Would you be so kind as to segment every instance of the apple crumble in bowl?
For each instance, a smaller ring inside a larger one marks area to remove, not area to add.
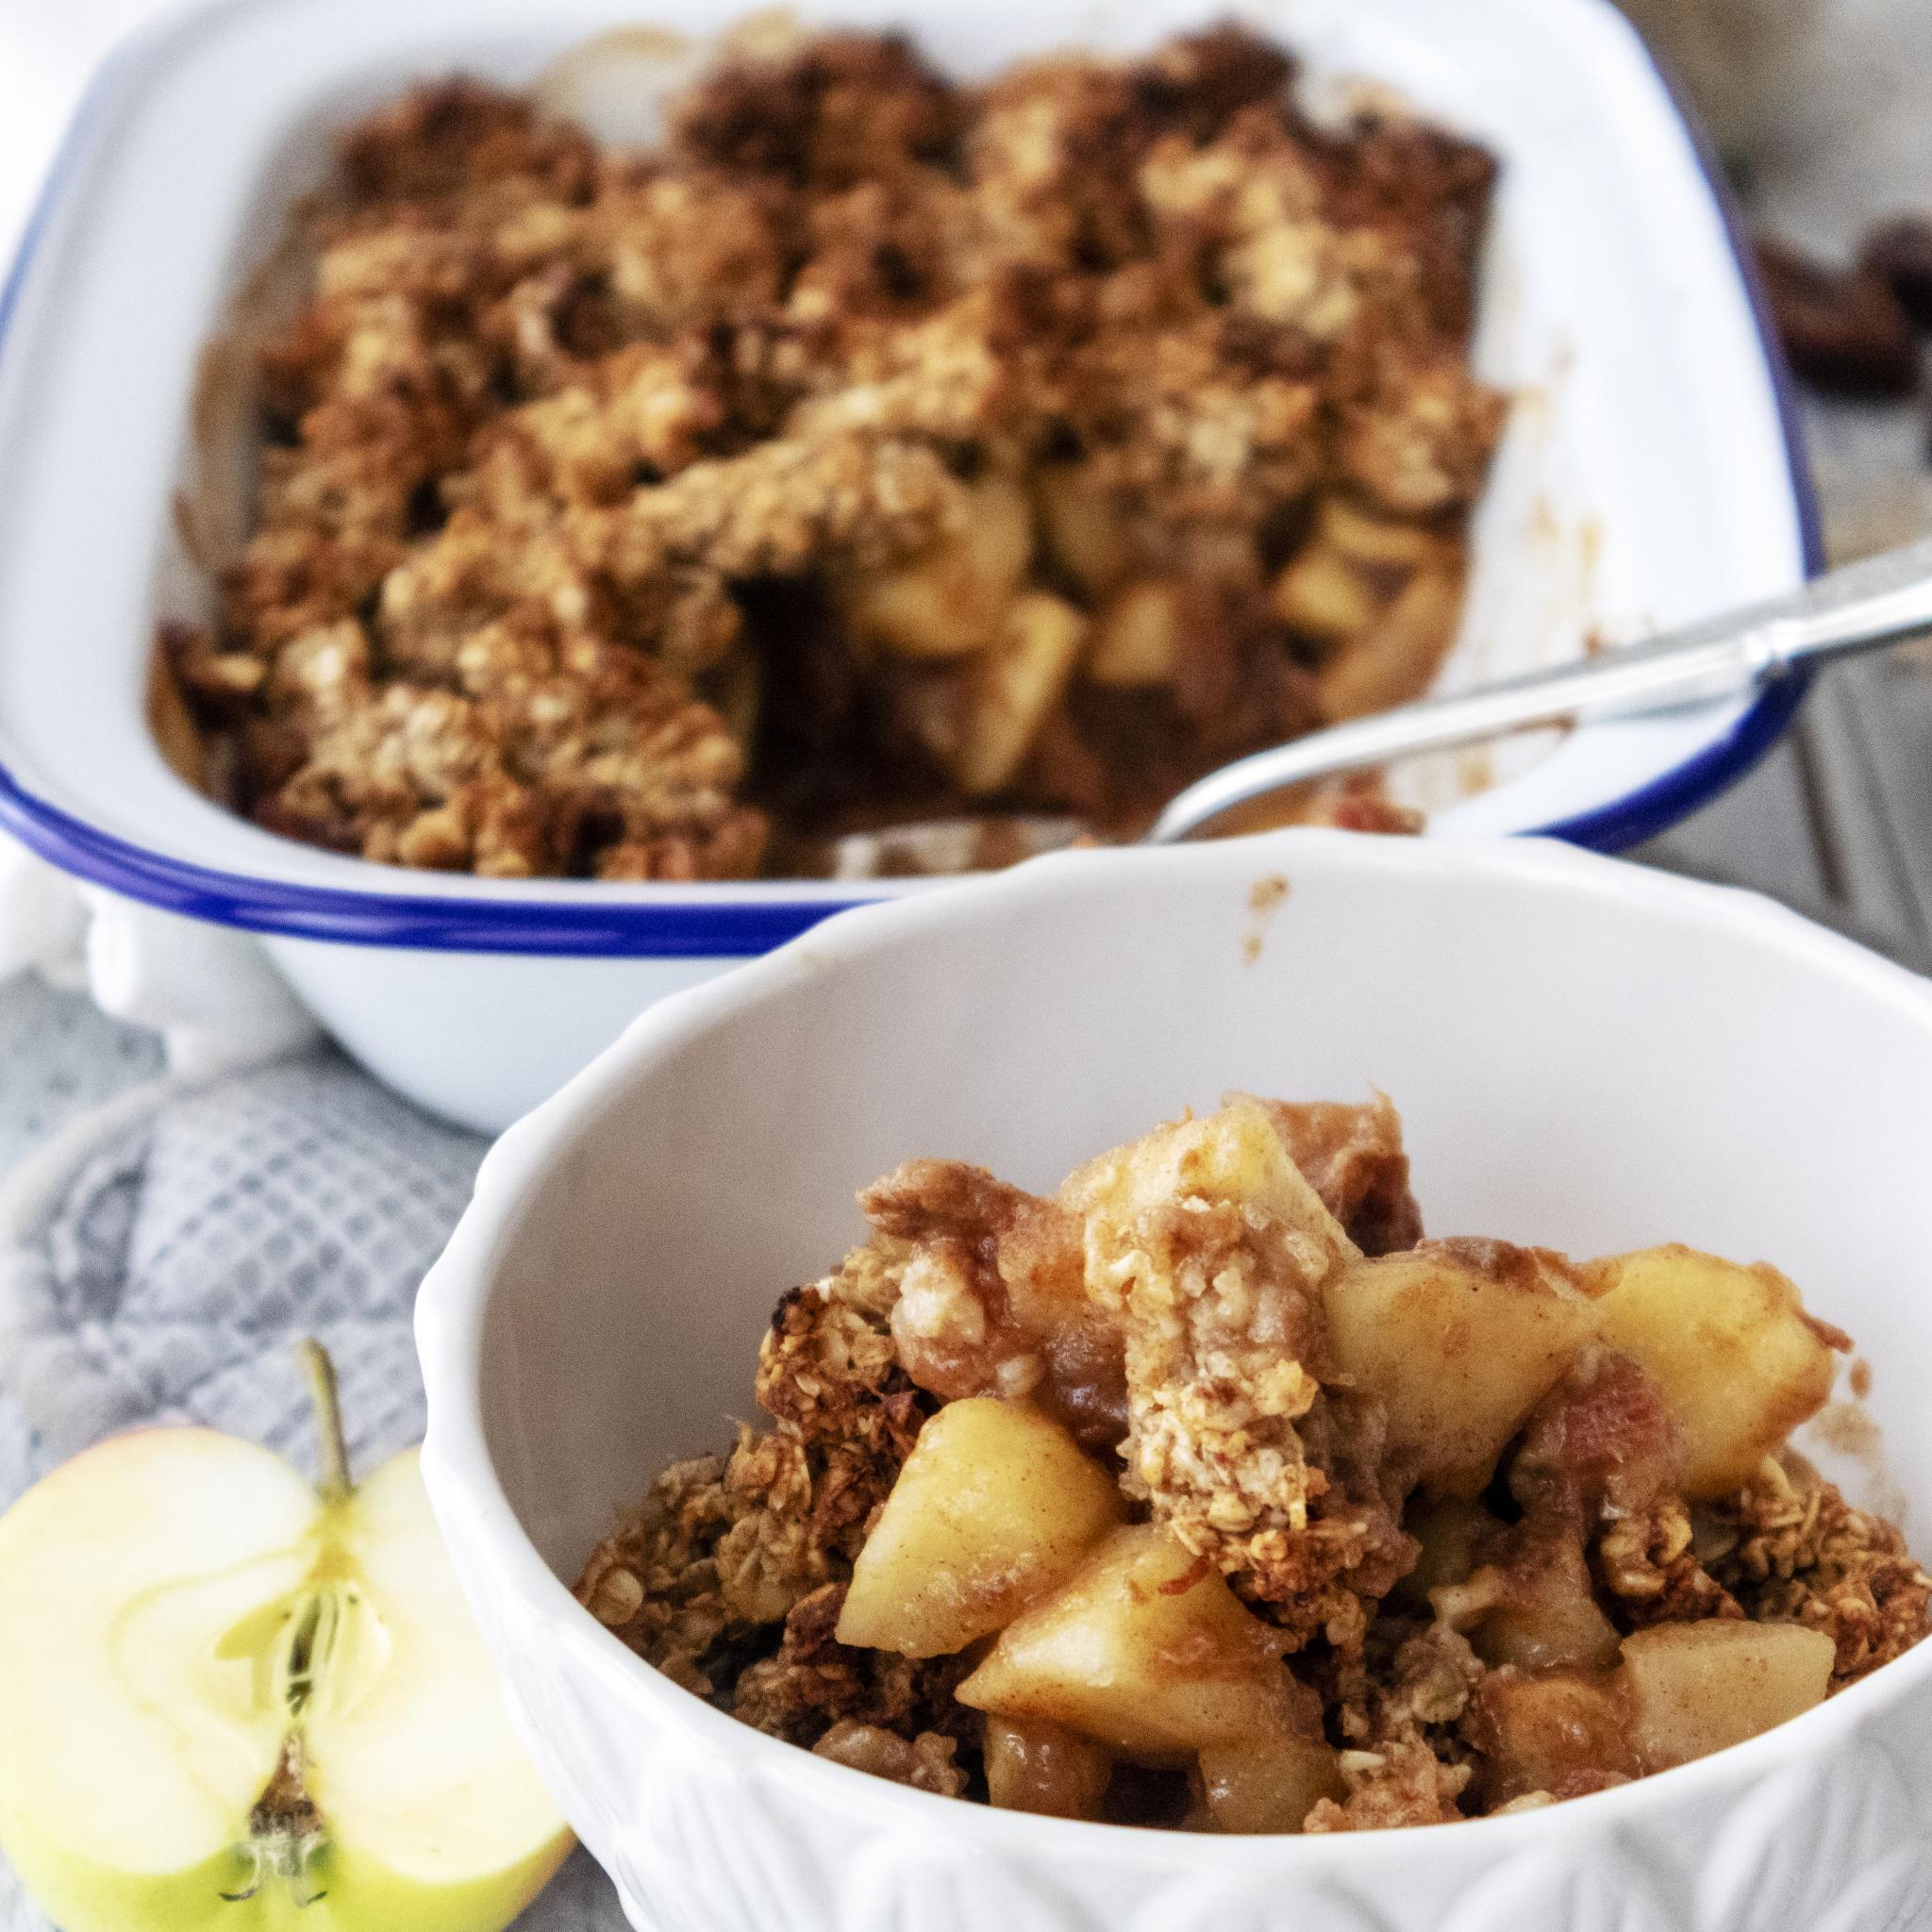
[[[1931,1660],[1919,1565],[1931,1502],[1932,996],[1923,980],[1761,901],[1535,841],[1366,839],[1309,829],[1176,849],[1073,853],[849,914],[758,964],[652,1008],[584,1075],[503,1138],[420,1302],[430,1491],[535,1761],[638,1923],[724,1932],[1209,1931],[1292,1921],[1312,1932],[1470,1932],[1497,1925],[1738,1932],[1912,1924],[1932,1890]],[[1455,1817],[1444,1829],[1307,1829],[1320,1825]],[[1227,1096],[1338,1096],[1326,1111]],[[1080,1817],[980,1802],[995,1788]]]
[[[900,34],[822,31],[773,58],[737,52],[670,104],[656,145],[604,146],[528,96],[462,79],[420,87],[343,134],[338,187],[301,219],[313,267],[298,308],[258,348],[258,526],[223,573],[214,622],[163,629],[164,658],[211,746],[205,777],[264,827],[372,861],[493,876],[687,882],[824,874],[839,833],[938,818],[969,822],[958,863],[991,863],[1011,813],[1072,814],[1097,832],[1133,836],[1182,785],[1238,756],[1422,691],[1450,647],[1462,604],[1467,522],[1502,427],[1504,398],[1471,374],[1469,349],[1495,163],[1482,146],[1384,106],[1331,125],[1304,111],[1288,53],[1250,29],[1224,25],[1124,59],[1070,53],[954,82]]]
[[[1035,1196],[960,1161],[911,1159],[859,1196],[873,1234],[829,1275],[783,1297],[758,1353],[758,1399],[769,1422],[724,1456],[676,1462],[582,1572],[579,1601],[646,1660],[760,1731],[915,1788],[1064,1817],[1235,1832],[1329,1832],[1442,1823],[1597,1792],[1758,1735],[1900,1657],[1932,1629],[1932,1585],[1891,1524],[1852,1507],[1786,1440],[1825,1405],[1848,1338],[1808,1313],[1783,1274],[1668,1244],[1587,1263],[1491,1239],[1424,1240],[1392,1106],[1293,1105],[1237,1095],[1214,1113],[1160,1127],[1078,1168],[1052,1196]]]

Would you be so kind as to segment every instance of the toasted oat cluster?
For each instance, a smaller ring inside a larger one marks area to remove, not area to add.
[[[1319,126],[1296,106],[1286,55],[1229,27],[1124,63],[1065,57],[957,86],[898,39],[838,33],[726,60],[673,108],[659,146],[612,152],[524,99],[461,81],[421,89],[346,134],[335,192],[306,218],[314,263],[308,298],[259,352],[258,529],[222,578],[216,621],[165,630],[162,652],[208,746],[208,783],[270,829],[379,861],[494,874],[686,880],[824,870],[839,834],[948,816],[989,826],[961,862],[998,855],[997,827],[1019,811],[1072,813],[1104,833],[1134,830],[1182,783],[1235,755],[1417,692],[1450,641],[1462,594],[1465,518],[1491,459],[1503,405],[1468,372],[1474,267],[1495,172],[1486,152],[1384,108]]]
[[[651,1664],[754,1726],[846,1764],[937,1792],[1064,1817],[1243,1833],[1347,1830],[1448,1822],[1595,1792],[1756,1736],[1903,1654],[1932,1625],[1932,1585],[1890,1524],[1853,1507],[1787,1441],[1827,1403],[1846,1337],[1807,1314],[1784,1275],[1672,1245],[1586,1263],[1493,1240],[1424,1240],[1393,1108],[1232,1099],[1094,1159],[1042,1199],[952,1160],[912,1160],[859,1196],[874,1232],[829,1277],[784,1296],[760,1350],[758,1392],[770,1426],[659,1475],[639,1510],[593,1552],[577,1587],[587,1608]]]

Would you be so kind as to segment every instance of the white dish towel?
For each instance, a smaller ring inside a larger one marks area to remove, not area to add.
[[[330,1051],[318,1049],[200,1085],[153,1078],[84,1116],[20,1165],[0,1191],[0,1507],[58,1462],[111,1431],[149,1422],[199,1422],[268,1444],[307,1468],[312,1453],[307,1401],[291,1357],[291,1341],[312,1333],[337,1360],[355,1466],[366,1471],[422,1435],[423,1401],[409,1325],[414,1291],[464,1206],[485,1142],[414,1112]],[[522,1920],[517,1932],[622,1932],[625,1922],[607,1880],[582,1854]],[[0,1864],[0,1932],[52,1931]]]

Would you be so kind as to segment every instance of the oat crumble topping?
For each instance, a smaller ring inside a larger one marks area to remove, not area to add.
[[[526,100],[460,79],[422,87],[344,134],[336,190],[306,218],[315,260],[307,299],[261,348],[258,528],[222,579],[212,623],[166,628],[162,651],[207,741],[209,786],[270,829],[375,861],[493,875],[691,880],[822,871],[839,833],[937,817],[1070,811],[1104,832],[1132,832],[1191,777],[1251,748],[1415,694],[1434,673],[1460,610],[1466,517],[1497,440],[1503,403],[1468,371],[1475,263],[1495,171],[1490,156],[1439,129],[1381,111],[1341,127],[1315,125],[1294,103],[1290,58],[1231,26],[1121,63],[1072,55],[956,84],[899,38],[827,33],[779,58],[735,57],[674,105],[658,146],[607,150]],[[1323,808],[1371,827],[1407,822],[1353,792]]]
[[[1377,1829],[1534,1808],[1664,1769],[1783,1721],[1900,1656],[1932,1629],[1932,1584],[1892,1524],[1855,1507],[1784,1441],[1791,1423],[1822,1408],[1848,1338],[1808,1314],[1784,1276],[1674,1247],[1585,1264],[1489,1240],[1425,1241],[1393,1106],[1292,1105],[1239,1094],[1089,1162],[1045,1198],[955,1160],[913,1159],[860,1193],[873,1233],[829,1275],[783,1296],[758,1353],[759,1431],[741,1427],[731,1453],[674,1463],[591,1557],[576,1588],[586,1608],[644,1659],[749,1724],[842,1763],[939,1793],[1079,1818],[1234,1831]],[[1478,1365],[1450,1410],[1428,1409],[1465,1355]],[[1419,1401],[1441,1440],[1412,1443]],[[1707,1338],[1686,1354],[1687,1308]]]

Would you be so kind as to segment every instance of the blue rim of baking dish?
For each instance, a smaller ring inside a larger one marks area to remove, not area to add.
[[[592,957],[750,958],[775,947],[832,916],[882,895],[864,892],[835,898],[637,900],[614,897],[485,899],[305,885],[230,873],[155,852],[108,832],[34,795],[0,763],[0,827],[63,872],[137,901],[205,922],[289,938],[412,950]],[[1793,718],[1809,685],[1801,672],[1768,685],[1721,739],[1623,798],[1519,835],[1550,837],[1607,853],[1622,851],[1669,828],[1742,776],[1773,745]],[[1722,224],[1753,316],[1783,439],[1806,575],[1824,569],[1823,524],[1803,443],[1794,384],[1776,336],[1742,221],[1716,156],[1670,69],[1644,44],[1644,50],[1685,131]],[[83,93],[45,178],[0,291],[0,347],[35,252],[87,129],[108,94],[108,83],[149,33],[138,32],[109,54]]]

